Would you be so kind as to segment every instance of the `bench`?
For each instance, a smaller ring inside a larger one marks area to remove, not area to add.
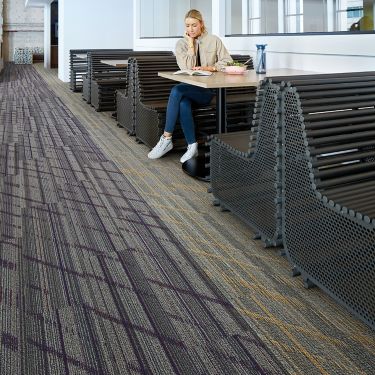
[[[375,177],[375,72],[356,73],[331,75],[312,80],[291,80],[282,92],[282,140],[284,147],[282,154],[283,178],[282,189],[284,193],[282,213],[283,231],[286,253],[293,266],[301,272],[306,287],[317,285],[371,327],[375,329],[375,296],[374,292],[375,258],[375,201],[374,197]]]
[[[220,205],[231,210],[254,228],[266,245],[284,245],[285,252],[293,267],[293,275],[302,274],[305,286],[317,285],[370,326],[375,329],[375,297],[373,292],[375,265],[375,202],[372,196],[375,185],[375,174],[373,170],[375,163],[375,71],[358,73],[332,74],[272,78],[262,83],[263,99],[258,98],[255,111],[254,128],[251,132],[214,135],[211,142],[211,188]],[[277,104],[267,104],[267,83],[275,86],[271,95]],[[277,231],[267,234],[263,226],[270,223]],[[253,167],[259,152],[260,164],[258,170]],[[274,119],[275,113],[279,113],[279,120]],[[265,135],[268,131],[269,135],[267,142]]]
[[[32,57],[33,59],[33,63],[39,63],[44,62],[44,54],[42,53],[33,53]]]
[[[256,104],[252,131],[248,133],[238,132],[231,134],[216,134],[209,137],[210,153],[211,190],[214,197],[214,204],[231,211],[252,227],[257,232],[255,237],[262,240],[265,246],[279,246],[283,244],[281,212],[281,198],[280,187],[282,175],[280,174],[281,164],[280,154],[281,150],[281,133],[275,129],[274,104],[270,106],[270,112],[262,106],[269,101],[262,101],[258,98]],[[301,80],[309,82],[327,76],[317,74],[305,76],[293,76],[294,80]],[[266,80],[282,86],[283,82],[291,77],[275,77]],[[253,153],[252,149],[254,142],[259,142],[259,148]],[[278,156],[273,155],[276,151]],[[277,108],[281,108],[279,103]]]
[[[14,48],[13,60],[15,64],[31,64],[35,62],[39,62],[44,60],[44,52],[42,47],[18,47]]]
[[[280,157],[276,153],[281,147],[277,140],[280,136],[279,126],[280,118],[279,112],[280,104],[278,98],[280,87],[266,80],[258,87],[254,110],[251,130],[229,133],[211,135],[209,139],[210,149],[210,190],[214,197],[214,204],[232,212],[253,228],[257,233],[256,237],[261,239],[265,246],[277,246],[282,244],[281,225],[281,191],[280,187],[281,181],[280,171],[276,168],[280,163]]]
[[[126,73],[126,84],[124,90],[116,90],[116,115],[117,125],[123,128],[127,131],[129,135],[135,135],[135,106],[136,106],[134,89],[133,74],[133,59],[129,57],[128,61],[128,65]]]
[[[145,144],[151,148],[157,143],[163,131],[165,123],[165,116],[170,90],[178,83],[158,76],[158,72],[165,71],[175,71],[179,69],[175,60],[169,63],[161,61],[156,64],[147,59],[135,59],[131,61],[133,74],[133,91],[135,94],[135,120],[132,131],[136,136],[137,140]],[[246,129],[250,128],[252,110],[249,109],[249,103],[253,102],[255,97],[254,89],[229,89],[227,92],[227,117],[228,129]],[[214,133],[216,130],[216,98],[207,106],[193,106],[193,114],[196,126],[197,132],[205,135]],[[178,123],[174,135],[174,139],[180,139],[184,138]],[[249,56],[241,56],[244,61],[249,59]],[[241,58],[236,55],[237,59]]]
[[[83,88],[83,81],[87,75],[88,71],[88,52],[111,51],[124,51],[124,49],[119,50],[109,49],[72,49],[69,51],[70,71],[70,89],[74,92],[82,92]],[[131,49],[126,49],[126,51],[131,51]]]
[[[73,49],[69,51],[70,76],[69,77],[70,85],[70,89],[74,92],[78,92],[82,91],[82,82],[83,76],[87,74],[87,50],[79,49]]]
[[[172,54],[168,55],[162,56],[149,56],[145,55],[141,56],[136,56],[129,58],[128,62],[127,79],[128,84],[123,91],[117,91],[117,95],[116,99],[117,105],[117,121],[119,126],[124,128],[130,135],[135,135],[136,111],[137,104],[139,100],[139,86],[135,79],[136,71],[138,68],[138,61],[142,61],[145,65],[148,64],[152,67],[156,65],[161,70],[165,69],[169,71],[177,69],[176,57]],[[158,80],[168,86],[168,93],[172,87],[168,81],[169,80]],[[151,82],[153,78],[149,81]]]
[[[137,141],[141,142],[152,148],[158,141],[164,129],[166,107],[171,89],[176,83],[172,81],[158,76],[158,71],[175,71],[179,69],[176,60],[175,56],[165,58],[160,58],[155,62],[146,58],[135,58],[132,60],[133,86],[134,99],[135,103],[134,125],[134,130]],[[178,139],[183,137],[181,128],[178,125],[173,136]]]
[[[95,109],[97,111],[116,111],[116,90],[124,91],[127,85],[127,66],[120,67],[116,67],[101,63],[100,60],[109,59],[108,56],[101,56],[101,58],[97,55],[92,57],[91,95],[91,104]],[[123,58],[119,55],[114,59],[121,59],[128,60],[129,57],[134,56],[146,55],[147,56],[173,56],[173,52],[169,51],[131,51],[131,53],[121,54]]]
[[[116,77],[124,79],[125,75],[126,68],[121,67],[116,67],[101,63],[100,60],[113,60],[117,59],[126,60],[132,50],[126,49],[113,49],[107,50],[101,49],[103,50],[94,50],[88,51],[87,56],[87,72],[82,78],[82,96],[85,101],[89,104],[91,104],[92,82],[95,79],[99,79],[107,77]]]

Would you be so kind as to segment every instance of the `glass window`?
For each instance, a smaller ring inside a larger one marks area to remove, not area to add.
[[[303,32],[303,0],[286,0],[284,3],[284,19],[285,17],[284,28],[285,26],[284,32],[289,33],[298,33]]]
[[[250,2],[249,7],[248,24],[249,22],[249,33],[252,34],[259,34],[261,31],[261,1],[259,0],[254,0]]]
[[[210,31],[211,27],[212,10],[211,7],[212,0],[207,0],[140,0],[140,38],[181,36],[184,32],[184,17],[187,11],[194,8],[201,12],[205,21],[206,26]]]
[[[263,34],[286,33],[327,32],[343,32],[374,31],[374,20],[375,0],[366,0],[362,1],[352,0],[226,0],[226,35],[243,34]]]

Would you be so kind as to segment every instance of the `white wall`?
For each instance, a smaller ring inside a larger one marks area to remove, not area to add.
[[[311,35],[299,36],[239,37],[232,37],[224,38],[224,43],[231,52],[242,53],[249,53],[255,58],[256,43],[267,43],[267,67],[272,68],[285,67],[320,72],[338,72],[375,70],[375,34],[363,34],[361,35]]]
[[[133,48],[133,0],[59,0],[59,62],[58,77],[65,82],[69,81],[69,49],[78,49],[111,48],[115,49],[124,48]]]
[[[44,31],[45,29],[44,36],[44,67],[46,68],[50,68],[51,64],[51,33],[49,32],[51,25],[51,5],[49,4],[45,4],[43,8],[44,10]]]
[[[285,67],[320,72],[334,72],[357,71],[375,70],[375,34],[341,35],[331,35],[303,35],[259,36],[221,37],[231,53],[251,54],[255,59],[256,48],[254,44],[267,43],[267,68]],[[139,39],[137,32],[137,23],[135,25],[134,49],[151,50],[173,50],[178,39],[174,38],[150,39]],[[224,25],[217,17],[213,17],[211,30],[218,35],[225,35]],[[217,12],[217,8],[223,4],[223,0],[212,0],[212,11],[214,16]],[[139,12],[136,5],[138,0],[134,0],[135,8],[135,22],[139,22]]]

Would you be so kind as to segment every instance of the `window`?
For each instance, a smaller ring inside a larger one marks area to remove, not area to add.
[[[249,3],[249,14],[248,18],[249,28],[249,33],[252,34],[259,34],[261,31],[261,16],[260,18],[261,12],[261,1],[259,0],[254,0]]]
[[[375,0],[358,1],[356,0],[226,0],[226,35],[243,34],[263,34],[286,33],[331,32],[343,32],[374,31],[374,20]]]
[[[284,3],[284,15],[285,19],[284,26],[285,27],[284,32],[289,33],[298,33],[303,32],[303,0],[286,0]]]
[[[182,36],[184,32],[184,17],[187,11],[191,9],[197,9],[202,13],[206,26],[210,31],[211,27],[211,6],[212,0],[206,0],[140,0],[140,38]]]
[[[364,12],[363,1],[338,0],[337,1],[337,23],[339,28],[344,29],[351,31],[358,31],[365,30],[367,25],[365,21]],[[366,17],[368,16],[366,13]]]

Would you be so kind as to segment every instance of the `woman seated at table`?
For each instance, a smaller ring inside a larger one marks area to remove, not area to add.
[[[188,146],[186,151],[180,160],[183,163],[193,157],[198,156],[198,146],[195,136],[195,127],[192,112],[192,103],[203,105],[209,104],[214,95],[214,91],[187,84],[181,83],[173,87],[170,94],[166,114],[166,122],[164,132],[156,146],[149,152],[148,157],[151,159],[156,159],[161,157],[173,148],[172,135],[178,118],[179,118]],[[185,15],[185,33],[184,38],[179,40],[176,45],[176,58],[180,69],[187,69],[202,70],[214,72],[221,70],[226,63],[233,60],[221,40],[217,36],[208,34],[201,14],[198,10],[192,9]]]

